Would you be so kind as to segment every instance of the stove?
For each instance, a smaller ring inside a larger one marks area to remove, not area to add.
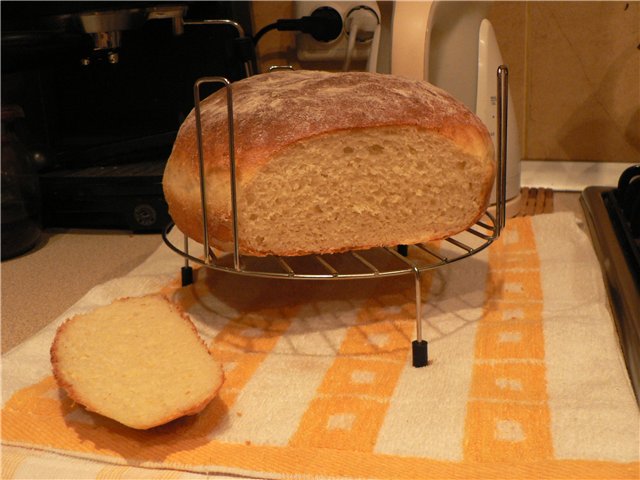
[[[600,262],[611,306],[627,368],[638,401],[640,405],[640,164],[628,167],[621,175],[617,187],[588,187],[582,192],[581,201],[596,253]]]

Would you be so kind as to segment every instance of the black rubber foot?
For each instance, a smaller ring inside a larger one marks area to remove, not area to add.
[[[412,343],[413,366],[417,368],[427,366],[428,364],[428,345],[427,341],[423,340],[422,341],[414,340]]]
[[[192,267],[189,266],[185,266],[181,268],[181,275],[182,287],[187,286],[192,284],[193,282],[193,271]]]

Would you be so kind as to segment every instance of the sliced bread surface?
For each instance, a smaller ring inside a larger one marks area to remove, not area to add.
[[[51,359],[54,375],[59,385],[66,390],[70,398],[90,410],[137,429],[148,429],[168,422],[182,416],[198,413],[215,397],[223,381],[223,371],[220,363],[212,357],[193,324],[184,312],[161,294],[119,299],[110,304],[71,318],[60,326],[51,347]]]

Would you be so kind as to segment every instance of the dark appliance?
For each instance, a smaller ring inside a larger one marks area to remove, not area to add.
[[[597,255],[600,262],[623,353],[629,374],[637,399],[640,405],[640,164],[631,166],[622,173],[616,188],[594,186],[586,188],[581,195],[581,201]]]
[[[233,81],[248,76],[255,64],[250,36],[250,2],[207,1],[202,2],[2,2],[2,105],[18,105],[24,113],[27,134],[21,140],[38,169],[42,202],[43,227],[89,227],[130,229],[136,232],[160,231],[169,221],[161,186],[162,174],[179,126],[193,106],[193,83],[201,76],[223,76]]]
[[[41,202],[37,172],[29,153],[20,140],[21,124],[25,115],[17,105],[2,105],[1,157],[2,161],[1,176],[1,225],[0,229],[1,239],[0,251],[2,261],[22,254],[35,247],[41,236]]]

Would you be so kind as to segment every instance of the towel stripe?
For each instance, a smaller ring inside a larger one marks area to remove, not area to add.
[[[290,447],[300,447],[335,448],[345,450],[369,452],[373,451],[394,391],[402,372],[406,365],[411,343],[415,333],[415,300],[410,289],[401,294],[374,295],[359,311],[356,324],[348,328],[335,360],[328,370],[313,400],[301,420],[297,431],[290,441]],[[422,287],[424,297],[430,288],[431,275],[425,274]]]
[[[1,478],[4,480],[11,480],[16,478],[16,472],[19,468],[29,456],[25,453],[13,451],[8,451],[5,449],[3,449],[1,457]]]
[[[181,472],[167,470],[161,471],[137,468],[133,468],[128,466],[112,465],[108,465],[101,469],[96,476],[96,480],[173,480],[180,479],[182,476]]]
[[[544,362],[544,340],[542,324],[542,294],[539,259],[536,251],[530,218],[510,221],[501,239],[494,244],[489,252],[489,269],[485,310],[476,334],[475,359],[465,425],[464,458],[468,461],[507,461],[517,458],[524,461],[546,460],[553,457],[549,408],[547,404],[546,373]]]
[[[243,474],[250,477],[271,478],[275,476],[287,478],[301,478],[310,477],[333,478],[410,479],[514,479],[532,478],[539,479],[574,479],[579,480],[594,479],[638,480],[640,473],[640,466],[638,462],[622,463],[599,461],[567,460],[542,460],[530,462],[519,462],[517,458],[509,462],[450,462],[421,458],[343,451],[335,449],[302,448],[236,445],[213,441],[195,448],[202,454],[194,456],[198,459],[206,455],[209,465],[216,465],[216,471]],[[193,452],[184,450],[174,459],[183,465],[173,464],[172,468],[181,468],[185,472],[200,472],[206,477],[207,466],[194,459]],[[161,464],[147,463],[146,468],[161,467],[167,463],[166,459],[157,458]],[[86,465],[81,464],[78,471],[87,473]],[[19,478],[30,478],[20,472]],[[113,469],[120,468],[126,470],[128,466],[124,465]],[[192,478],[189,473],[182,474]]]

